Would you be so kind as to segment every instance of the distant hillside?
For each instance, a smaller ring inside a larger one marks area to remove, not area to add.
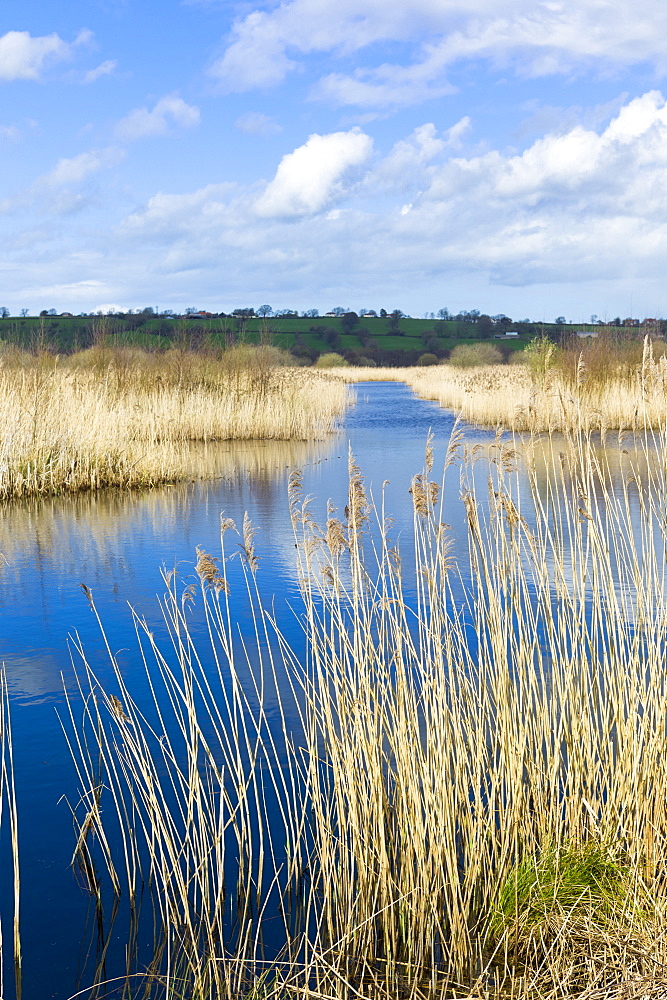
[[[104,316],[41,315],[37,317],[8,317],[0,319],[0,340],[25,350],[70,353],[98,344],[135,346],[150,350],[183,349],[219,349],[240,342],[268,342],[289,351],[300,365],[313,363],[321,354],[336,352],[352,365],[370,364],[396,366],[416,364],[425,353],[445,360],[458,344],[491,340],[506,360],[537,336],[547,336],[558,344],[577,335],[577,331],[595,333],[599,327],[513,322],[506,317],[499,320],[473,314],[450,319],[414,319],[397,314],[381,317],[359,317],[352,312],[339,316],[309,317],[286,315],[265,318],[254,315],[203,315],[166,317],[145,313]],[[638,326],[626,332],[633,336],[643,335],[643,328]]]

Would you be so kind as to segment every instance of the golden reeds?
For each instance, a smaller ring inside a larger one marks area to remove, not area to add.
[[[270,348],[224,352],[220,358],[176,352],[156,356],[137,352],[92,350],[65,360],[45,355],[13,366],[6,362],[0,364],[0,498],[67,492],[110,486],[149,485],[196,474],[188,443],[248,439],[307,440],[325,436],[334,427],[347,402],[345,387],[317,373],[275,366]]]
[[[108,844],[111,830],[121,831],[112,869],[132,895],[141,871],[153,886],[165,946],[155,975],[178,995],[213,997],[497,997],[650,996],[663,987],[667,953],[667,815],[667,579],[663,557],[667,504],[664,439],[622,443],[619,475],[607,451],[584,435],[527,441],[522,459],[512,441],[469,450],[456,432],[441,485],[432,483],[428,466],[413,479],[414,549],[412,560],[398,559],[383,514],[375,526],[361,471],[351,456],[346,531],[329,506],[326,531],[315,525],[298,476],[291,481],[291,500],[302,582],[305,649],[290,649],[260,599],[249,523],[242,541],[255,634],[237,638],[229,590],[214,583],[225,574],[224,532],[220,563],[199,552],[199,573],[208,637],[205,651],[190,633],[186,608],[194,594],[170,576],[163,607],[172,647],[163,651],[142,620],[134,618],[154,704],[140,709],[115,661],[115,691],[105,691],[84,664],[84,718],[69,720],[82,788],[82,825]],[[520,924],[521,907],[510,907],[506,925],[492,918],[522,872],[560,866],[585,855],[621,873],[603,918],[587,894],[541,896],[541,923]],[[456,490],[468,542],[454,562],[450,527],[441,523],[440,497]],[[281,920],[285,949],[266,966],[262,957],[263,919]],[[97,809],[97,760],[104,761],[107,810]]]
[[[540,359],[533,351],[532,360],[542,360],[543,365],[486,365],[463,370],[447,364],[423,368],[352,368],[332,370],[331,376],[351,382],[366,380],[393,380],[406,382],[419,396],[439,402],[442,406],[453,410],[469,423],[528,433],[589,431],[663,429],[667,426],[667,360],[664,343],[660,342],[660,350],[646,337],[643,349],[619,353],[595,343],[587,346],[586,351],[575,350],[559,355],[548,341]]]

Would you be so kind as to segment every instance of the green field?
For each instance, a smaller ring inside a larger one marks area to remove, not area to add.
[[[529,323],[512,324],[507,328],[518,331],[521,336],[511,340],[494,339],[494,331],[504,329],[499,325],[490,331],[469,320],[446,320],[402,318],[370,318],[281,316],[264,319],[254,316],[247,319],[230,316],[168,318],[141,313],[111,316],[42,315],[37,317],[9,317],[0,319],[0,341],[28,351],[45,350],[58,353],[70,353],[98,344],[139,347],[150,350],[183,349],[219,349],[240,342],[268,342],[293,353],[301,364],[313,363],[320,354],[334,352],[341,354],[351,365],[369,361],[379,365],[415,364],[423,353],[433,354],[439,359],[446,359],[458,344],[489,340],[497,346],[505,359],[525,346],[533,337],[545,334],[557,342],[571,328]]]

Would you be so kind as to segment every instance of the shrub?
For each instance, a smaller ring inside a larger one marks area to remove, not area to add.
[[[542,336],[533,338],[530,342],[524,349],[522,353],[522,359],[527,364],[530,371],[535,375],[544,376],[555,365],[558,354],[558,349],[555,344],[546,337]]]
[[[438,359],[436,355],[432,353],[427,352],[419,356],[416,363],[419,366],[429,366],[438,364]]]
[[[315,367],[322,368],[342,367],[346,366],[346,361],[340,354],[333,352],[328,352],[320,355],[315,363]]]
[[[464,368],[486,365],[493,365],[502,363],[503,359],[501,352],[494,345],[487,343],[474,343],[472,344],[459,345],[452,350],[449,361],[454,366]]]

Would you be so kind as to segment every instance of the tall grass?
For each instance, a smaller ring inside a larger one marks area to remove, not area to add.
[[[527,433],[597,431],[604,435],[608,430],[664,430],[667,423],[667,361],[665,342],[614,340],[603,337],[585,343],[577,342],[562,351],[546,340],[515,354],[513,360],[527,363],[506,365],[484,363],[477,349],[493,345],[465,345],[465,354],[472,367],[460,367],[452,363],[425,368],[337,369],[331,374],[350,382],[365,380],[396,380],[405,382],[419,395],[454,410],[470,423]]]
[[[0,368],[0,498],[74,491],[101,487],[153,484],[191,474],[192,463],[188,443],[196,441],[267,439],[311,439],[327,435],[346,406],[346,387],[313,372],[306,373],[281,366],[279,353],[272,348],[239,346],[216,356],[175,350],[161,355],[120,349],[94,348],[64,360],[44,353],[38,357],[8,355]]]
[[[375,511],[353,459],[344,521],[330,505],[325,524],[316,525],[298,475],[292,477],[290,500],[299,558],[304,648],[290,648],[262,599],[251,524],[239,531],[255,633],[238,637],[225,568],[232,524],[223,519],[220,561],[199,551],[196,589],[168,576],[163,609],[172,643],[163,649],[138,616],[135,623],[152,701],[141,708],[118,667],[114,691],[103,689],[82,656],[83,720],[72,707],[68,728],[84,801],[77,854],[97,892],[96,855],[115,888],[137,899],[142,882],[153,887],[162,942],[149,980],[169,997],[360,997],[541,996],[648,995],[665,986],[667,802],[667,584],[664,559],[667,487],[661,440],[623,443],[621,477],[583,431],[577,436],[532,441],[521,460],[514,443],[496,440],[486,451],[453,434],[443,478],[434,481],[430,445],[423,471],[413,478],[414,544],[410,560],[399,556],[382,503]],[[442,522],[442,496],[459,494],[468,555],[455,557],[451,528]],[[202,603],[208,636],[204,648],[188,628],[189,605]],[[271,953],[265,929],[280,925],[283,950]],[[524,460],[528,487],[517,470]]]

